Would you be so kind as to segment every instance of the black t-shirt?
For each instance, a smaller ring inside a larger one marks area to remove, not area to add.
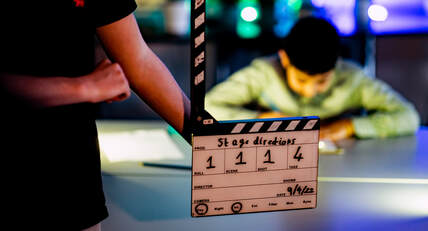
[[[35,229],[78,230],[92,226],[107,217],[104,195],[102,189],[99,152],[95,119],[96,106],[91,104],[79,104],[41,109],[36,109],[8,93],[0,85],[0,94],[2,102],[2,110],[0,118],[3,123],[2,132],[5,137],[1,142],[3,166],[2,171],[4,178],[2,188],[7,202],[2,206],[8,210],[6,220],[19,219],[20,223],[14,223],[20,227],[27,225]],[[10,1],[2,5],[0,12],[0,73],[11,73],[47,77],[55,76],[76,77],[90,73],[94,68],[94,37],[96,28],[116,21],[132,13],[136,7],[134,0],[45,0],[43,1]]]

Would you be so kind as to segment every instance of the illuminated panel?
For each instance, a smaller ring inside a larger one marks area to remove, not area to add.
[[[428,33],[428,0],[397,0],[393,1],[383,0],[371,0],[372,6],[377,6],[376,11],[368,11],[367,13],[370,19],[369,26],[370,31],[374,34],[395,34],[418,33]],[[387,11],[386,16],[384,11]],[[382,19],[384,20],[377,20]]]
[[[300,11],[302,7],[303,1],[301,0],[276,0],[274,4],[274,17],[277,23],[275,24],[274,28],[274,32],[276,36],[282,38],[286,36],[289,32],[296,21],[298,19]]]
[[[356,30],[356,14],[355,16],[356,0],[337,1],[339,0],[311,0],[312,5],[318,9],[322,10],[322,16],[327,18],[337,27],[339,34],[345,36],[349,36],[354,34]]]

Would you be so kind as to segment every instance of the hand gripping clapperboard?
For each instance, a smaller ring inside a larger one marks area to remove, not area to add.
[[[192,217],[273,211],[308,208],[315,208],[317,201],[318,147],[320,122],[318,117],[303,117],[230,121],[216,121],[204,108],[206,64],[205,0],[191,0],[191,91],[192,107],[191,111],[192,153],[192,184],[191,213]]]

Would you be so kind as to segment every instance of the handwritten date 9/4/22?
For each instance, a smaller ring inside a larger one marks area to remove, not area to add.
[[[287,192],[288,192],[290,196],[300,195],[301,196],[305,194],[310,194],[314,193],[314,189],[313,188],[306,185],[304,187],[298,184],[296,184],[293,189],[291,186],[287,187]]]

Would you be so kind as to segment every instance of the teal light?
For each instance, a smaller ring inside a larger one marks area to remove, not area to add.
[[[292,27],[299,17],[303,2],[302,0],[275,0],[274,7],[274,16],[276,23],[273,28],[276,36],[280,38],[284,38],[289,32]]]
[[[260,18],[261,11],[260,9],[260,5],[258,0],[239,0],[237,7],[237,13],[239,13],[237,21],[237,25],[236,29],[238,36],[242,38],[247,39],[255,38],[259,36],[261,32],[261,27],[256,23]]]
[[[301,0],[288,0],[288,6],[290,7],[296,12],[300,11],[300,10],[302,6],[303,1]]]
[[[258,19],[259,15],[259,14],[258,10],[254,7],[249,6],[242,9],[240,15],[243,20],[247,22],[252,22]]]
[[[206,0],[206,8],[207,18],[218,18],[222,16],[222,10],[223,8],[221,0]]]
[[[237,34],[242,38],[248,39],[255,38],[259,36],[261,32],[261,29],[259,25],[254,23],[242,21],[239,21],[237,27]]]

